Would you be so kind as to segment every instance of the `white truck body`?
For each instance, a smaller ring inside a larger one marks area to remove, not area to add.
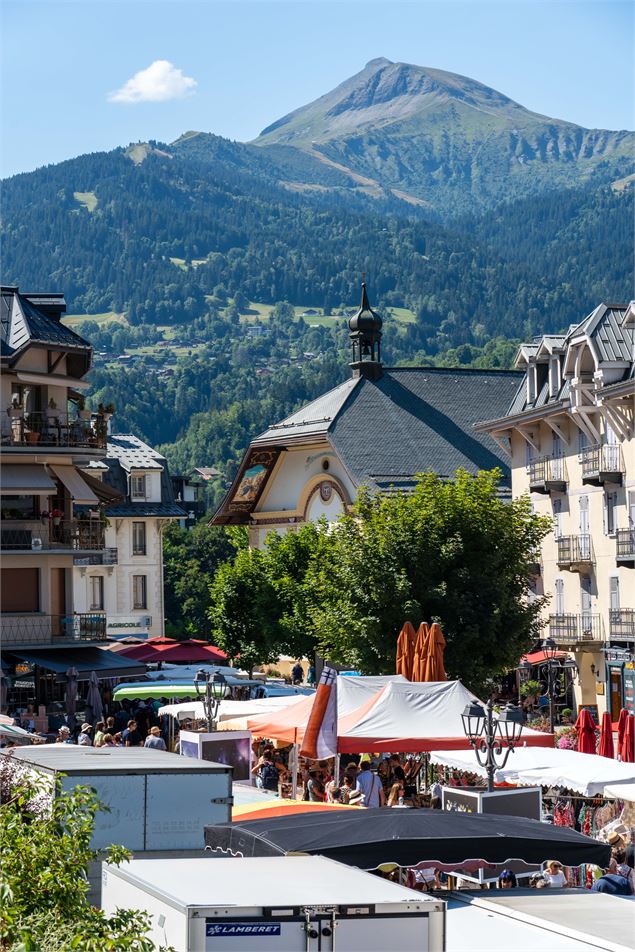
[[[102,906],[108,914],[119,908],[139,909],[148,913],[152,922],[151,936],[157,947],[170,945],[178,952],[386,952],[392,948],[401,952],[445,952],[445,903],[353,868],[322,857],[287,856],[267,858],[236,858],[164,860],[136,860],[119,868],[103,864]]]

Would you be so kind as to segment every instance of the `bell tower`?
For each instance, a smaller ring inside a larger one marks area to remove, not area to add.
[[[382,318],[370,307],[365,280],[362,284],[361,304],[358,311],[349,321],[350,338],[352,345],[352,361],[350,365],[354,377],[365,377],[372,380],[378,380],[382,375],[381,354]]]

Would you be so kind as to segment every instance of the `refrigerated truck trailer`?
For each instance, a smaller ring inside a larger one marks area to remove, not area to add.
[[[170,945],[178,952],[385,952],[392,949],[402,952],[445,952],[445,903],[373,875],[319,856],[286,856],[259,858],[218,857],[214,862],[205,859],[159,860],[135,860],[119,867],[103,864],[102,907],[110,915],[118,908],[137,909],[149,914],[152,925],[149,933],[157,948]]]

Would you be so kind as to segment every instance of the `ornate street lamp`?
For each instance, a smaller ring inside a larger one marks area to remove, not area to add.
[[[226,678],[219,672],[211,673],[200,668],[193,679],[197,697],[203,702],[208,731],[216,730],[216,721],[221,700],[225,697],[226,689]]]
[[[462,715],[464,731],[475,752],[478,763],[487,770],[488,792],[494,791],[494,772],[504,767],[511,752],[520,739],[523,727],[523,717],[521,709],[514,705],[508,705],[500,711],[498,718],[494,718],[493,703],[490,698],[485,708],[478,702],[472,702],[466,706]]]

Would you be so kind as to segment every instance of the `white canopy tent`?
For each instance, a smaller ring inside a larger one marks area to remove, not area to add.
[[[244,701],[222,700],[219,705],[218,722],[226,721],[230,719],[244,719],[287,707],[305,699],[302,695],[291,695],[279,697],[266,698]],[[204,703],[200,701],[191,701],[165,705],[159,708],[158,715],[168,715],[178,719],[189,716],[195,719],[205,719]],[[231,729],[249,729],[244,726]]]
[[[466,706],[478,699],[460,681],[426,682],[411,682],[392,679],[378,694],[348,716],[340,718],[338,725],[338,745],[341,753],[356,753],[365,751],[384,752],[416,752],[469,748],[469,743],[464,731],[462,715]],[[533,745],[553,745],[553,736],[525,728],[524,740]]]
[[[553,786],[576,791],[584,796],[616,796],[608,791],[617,783],[621,787],[632,784],[635,789],[635,764],[623,763],[593,754],[586,754],[564,749],[520,746],[512,751],[504,768],[495,773],[496,782],[532,786]],[[438,750],[431,754],[431,762],[484,776],[486,771],[478,764],[473,751],[449,750]]]
[[[626,801],[635,802],[635,779],[629,783],[620,783],[610,784],[605,787],[604,796]]]

